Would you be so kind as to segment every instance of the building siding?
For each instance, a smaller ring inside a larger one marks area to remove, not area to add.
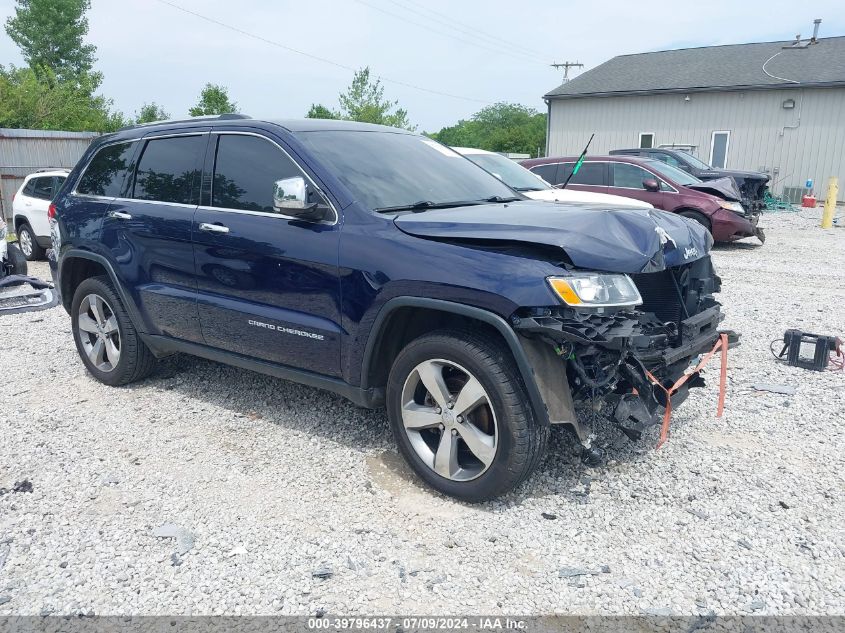
[[[696,156],[706,162],[710,161],[711,134],[715,131],[730,130],[727,167],[733,169],[763,171],[772,175],[773,190],[780,194],[785,187],[802,187],[808,178],[814,179],[816,196],[824,198],[829,176],[836,176],[845,184],[845,88],[814,88],[690,93],[688,102],[683,94],[609,97],[551,100],[547,155],[578,155],[592,132],[596,135],[590,147],[590,155],[604,154],[613,149],[638,147],[640,133],[655,133],[654,146],[671,143],[697,145]],[[795,99],[795,109],[783,109],[785,99]]]
[[[73,168],[88,146],[100,134],[94,133],[15,129],[0,128],[0,217],[10,220],[12,211],[12,197],[20,187],[27,175],[41,168]]]

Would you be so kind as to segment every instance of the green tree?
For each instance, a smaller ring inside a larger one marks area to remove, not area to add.
[[[58,81],[75,80],[78,76],[90,74],[94,61],[95,46],[83,42],[88,30],[88,23],[85,13],[90,7],[90,0],[17,0],[15,15],[7,19],[5,29],[9,36],[21,49],[24,59],[39,79],[50,78]]]
[[[409,123],[407,110],[398,107],[398,101],[391,101],[384,98],[384,89],[379,79],[371,79],[369,66],[355,72],[351,83],[345,92],[338,95],[342,118],[355,121],[379,124],[411,130],[415,130],[416,126]]]
[[[210,83],[207,83],[201,92],[198,103],[188,111],[190,116],[216,115],[236,112],[237,108],[237,103],[229,101],[228,90],[224,86]]]
[[[321,104],[312,104],[306,115],[307,118],[324,119],[340,119],[341,117],[340,113],[335,112],[326,107]]]
[[[534,157],[545,147],[546,125],[546,115],[526,106],[502,102],[488,106],[476,113],[468,120],[459,120],[456,125],[445,127],[429,136],[442,143],[453,146],[473,147],[490,151],[503,152],[526,153]]]
[[[345,91],[339,95],[340,111],[334,111],[321,104],[312,104],[306,116],[312,118],[349,120],[403,128],[413,131],[417,127],[410,124],[407,111],[398,107],[398,101],[391,101],[384,98],[384,89],[380,80],[371,78],[369,66],[355,72],[351,83]]]
[[[135,117],[135,123],[140,124],[169,119],[170,115],[154,102],[148,103],[150,104],[145,103]]]
[[[54,130],[107,132],[115,130],[127,124],[121,112],[111,111],[112,101],[94,93],[99,84],[99,75],[84,73],[76,77],[74,81],[61,81],[48,69],[43,69],[42,76],[38,77],[32,68],[0,67],[0,127]]]

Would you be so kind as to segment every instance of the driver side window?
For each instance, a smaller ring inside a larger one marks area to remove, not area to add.
[[[643,180],[656,179],[652,174],[635,165],[617,162],[612,164],[613,180],[613,186],[624,188],[644,190]]]
[[[274,204],[274,194],[276,182],[284,179],[303,176],[302,172],[296,164],[276,146],[269,141],[258,137],[239,134],[220,134],[218,138],[212,186],[212,199],[211,206],[219,208],[253,211],[268,213],[279,213]]]

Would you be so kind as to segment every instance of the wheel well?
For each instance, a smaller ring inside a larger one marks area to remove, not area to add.
[[[370,387],[382,387],[386,385],[390,370],[396,357],[407,344],[423,335],[434,331],[446,329],[471,329],[475,332],[482,332],[483,336],[492,337],[504,342],[500,333],[492,326],[479,320],[442,310],[409,306],[398,308],[391,312],[378,333],[369,364],[366,384]]]
[[[103,265],[95,261],[82,257],[73,257],[68,261],[63,263],[60,279],[62,303],[65,309],[69,311],[76,288],[86,279],[98,276],[107,275],[107,271]]]
[[[712,224],[709,217],[704,213],[698,209],[690,208],[681,208],[674,211],[680,215],[694,215],[699,217],[703,219],[707,228],[712,230]]]
[[[17,233],[23,224],[28,224],[27,219],[23,216],[17,215],[19,216],[15,216],[13,221],[14,231]]]

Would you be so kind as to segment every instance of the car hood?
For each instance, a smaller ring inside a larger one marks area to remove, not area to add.
[[[692,261],[707,256],[713,243],[710,233],[697,222],[666,212],[654,209],[614,208],[603,205],[552,203],[528,200],[505,204],[480,205],[403,214],[394,219],[396,226],[404,232],[414,236],[442,241],[471,242],[514,242],[559,247],[576,267],[593,270],[626,273],[653,272]]]
[[[734,170],[713,169],[701,171],[697,174],[699,178],[706,179],[726,178],[726,177],[745,180],[760,180],[767,182],[771,179],[768,174],[761,172]]]
[[[576,190],[550,188],[538,191],[523,191],[522,194],[532,199],[545,201],[602,204],[606,205],[639,208],[654,208],[651,204],[637,199],[621,196]]]
[[[733,178],[726,177],[716,179],[703,181],[703,182],[685,185],[687,188],[692,189],[710,194],[726,200],[737,201],[741,201],[742,197],[740,192]]]

